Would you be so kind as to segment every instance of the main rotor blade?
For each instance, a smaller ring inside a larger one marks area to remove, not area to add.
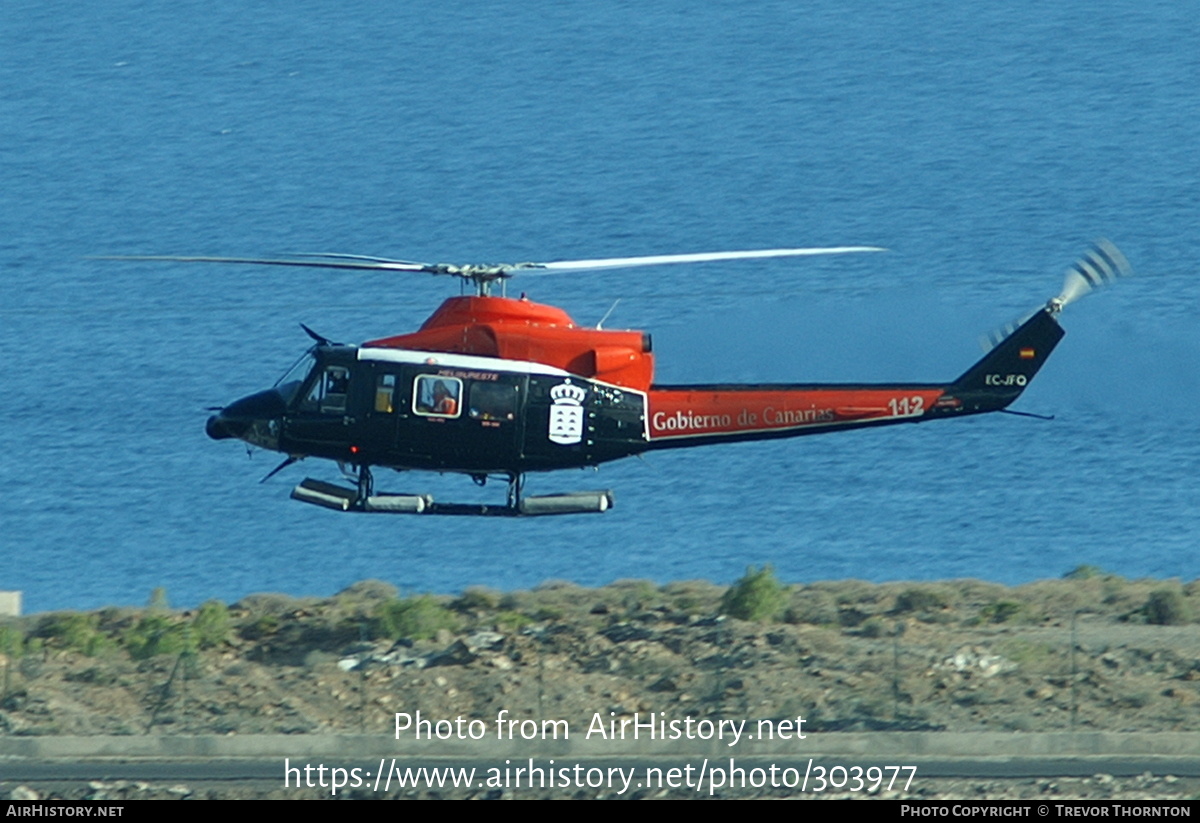
[[[313,259],[217,257],[201,256],[119,255],[95,256],[88,259],[132,261],[169,262],[186,262],[273,265],[361,270],[406,271],[423,272],[432,271],[432,267],[426,264],[403,261],[393,261],[382,258],[376,259],[366,258],[358,259],[353,256],[327,255],[312,255]]]
[[[882,248],[870,246],[847,246],[839,247],[774,249],[559,261],[545,263],[529,262],[513,264],[430,264],[359,255],[323,253],[297,253],[290,257],[267,258],[243,257],[153,255],[116,255],[96,256],[88,259],[131,261],[239,264],[288,266],[367,271],[402,271],[454,276],[477,282],[486,292],[486,285],[496,280],[510,277],[515,274],[585,271],[738,260],[886,251]]]
[[[346,260],[398,264],[428,268],[429,264],[412,261],[405,261],[371,255],[317,252],[289,252],[288,254],[295,257],[335,260]]]
[[[626,268],[750,259],[755,259],[887,251],[883,248],[870,246],[846,246],[840,247],[776,249],[762,250],[715,252],[583,260],[560,261],[536,264],[527,264],[535,270],[566,271],[577,271]],[[521,266],[516,268],[525,274],[529,270]]]

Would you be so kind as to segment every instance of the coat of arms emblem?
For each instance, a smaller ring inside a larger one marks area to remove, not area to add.
[[[571,445],[579,443],[582,439],[584,424],[584,410],[583,403],[587,395],[586,387],[574,385],[569,380],[550,389],[550,393],[553,403],[550,409],[548,439],[562,445]]]

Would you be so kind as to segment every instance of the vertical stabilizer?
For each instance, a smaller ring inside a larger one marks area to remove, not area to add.
[[[947,388],[947,392],[962,401],[961,411],[965,413],[995,411],[1005,408],[1019,396],[1040,369],[1065,333],[1049,308],[1041,308]]]

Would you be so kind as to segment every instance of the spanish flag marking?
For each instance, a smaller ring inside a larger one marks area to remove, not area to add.
[[[1033,359],[1036,355],[1035,349],[1031,348],[1022,348],[1019,352],[1019,357],[1022,359]]]

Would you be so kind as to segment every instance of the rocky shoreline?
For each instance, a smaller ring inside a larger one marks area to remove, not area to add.
[[[473,588],[457,596],[400,597],[390,584],[367,580],[326,599],[254,594],[229,607],[214,602],[189,611],[171,610],[160,592],[146,608],[27,616],[0,622],[0,736],[120,735],[391,734],[397,712],[440,718],[495,718],[502,709],[512,720],[561,720],[583,730],[598,716],[619,721],[639,713],[682,719],[803,719],[805,733],[921,732],[1196,731],[1200,690],[1200,626],[1193,622],[1197,584],[1121,578],[1083,567],[1064,578],[1011,587],[978,581],[870,584],[858,580],[785,586],[767,570],[752,570],[731,588],[693,580],[660,586],[646,581],[622,581],[591,590],[559,581],[511,594]],[[1163,775],[1006,781],[918,780],[907,797],[1135,797],[1140,799],[1196,796],[1200,783]],[[163,786],[108,785],[70,789],[112,797],[162,796]],[[424,791],[417,796],[505,796],[502,790]],[[212,797],[212,787],[175,787],[170,796]],[[236,796],[291,797],[281,788],[242,789]],[[727,796],[800,796],[782,789],[723,793]],[[19,788],[0,782],[8,796]]]

